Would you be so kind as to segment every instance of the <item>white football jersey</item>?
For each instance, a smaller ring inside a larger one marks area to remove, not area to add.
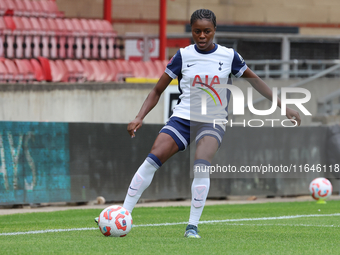
[[[227,111],[230,95],[230,90],[223,88],[216,88],[216,84],[227,84],[232,74],[236,77],[240,77],[247,68],[244,60],[237,52],[232,49],[216,44],[213,50],[209,51],[201,51],[194,44],[185,48],[181,48],[173,57],[168,64],[165,71],[172,79],[178,78],[178,86],[180,93],[179,99],[177,104],[173,110],[173,116],[179,117],[185,119],[203,122],[213,122],[214,119],[226,119],[228,115]]]

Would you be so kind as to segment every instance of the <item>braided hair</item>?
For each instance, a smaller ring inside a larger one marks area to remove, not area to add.
[[[206,9],[197,9],[191,16],[190,23],[191,27],[195,21],[199,20],[206,19],[212,22],[215,28],[216,26],[216,17],[214,13],[210,10]]]

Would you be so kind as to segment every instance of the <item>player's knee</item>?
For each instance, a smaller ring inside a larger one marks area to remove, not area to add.
[[[199,140],[197,144],[197,147],[195,157],[199,159],[203,159],[207,161],[211,162],[213,158],[219,147],[219,143],[218,142],[214,137],[209,136],[205,136]]]
[[[167,135],[168,134],[161,133],[153,145],[150,153],[156,156],[161,162],[161,163],[165,163],[171,156],[177,152],[178,152],[179,148],[178,146],[171,136]],[[163,136],[160,135],[164,134],[163,135]]]
[[[152,153],[149,153],[146,159],[148,162],[156,168],[156,170],[162,166],[162,162],[160,158],[156,155]]]
[[[210,174],[210,166],[211,166],[210,162],[204,159],[198,159],[194,161],[193,171],[194,173],[194,178],[198,178],[196,179],[198,180],[202,178],[208,178],[209,180]]]
[[[162,149],[152,149],[150,153],[151,154],[155,155],[155,157],[157,157],[161,163],[162,164],[163,164],[175,153],[168,153],[170,152]]]

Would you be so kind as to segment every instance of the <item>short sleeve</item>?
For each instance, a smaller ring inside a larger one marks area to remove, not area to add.
[[[181,54],[179,49],[176,54],[172,57],[167,66],[165,72],[166,73],[173,79],[180,75],[182,68],[182,59]]]
[[[234,76],[238,78],[242,76],[245,70],[248,68],[244,60],[241,55],[234,50],[234,58],[233,58],[231,71]]]

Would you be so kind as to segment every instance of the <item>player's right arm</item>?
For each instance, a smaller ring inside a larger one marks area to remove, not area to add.
[[[135,137],[135,132],[142,126],[142,122],[146,115],[155,107],[158,102],[161,95],[166,88],[172,80],[172,79],[167,73],[163,73],[163,74],[160,78],[155,86],[151,91],[144,102],[140,110],[135,119],[128,124],[127,129],[128,132],[131,137],[131,138]]]

